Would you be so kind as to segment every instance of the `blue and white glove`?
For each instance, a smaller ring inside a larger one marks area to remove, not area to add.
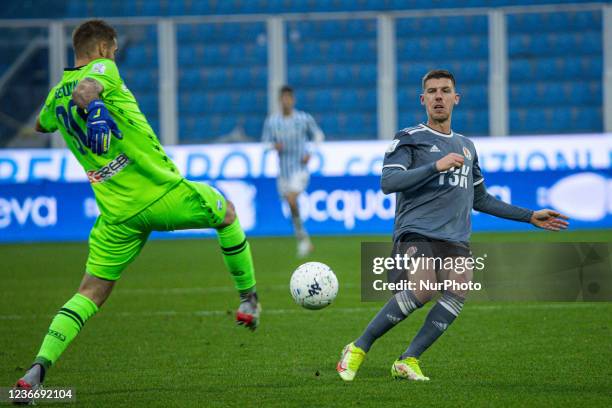
[[[98,155],[103,155],[108,151],[112,135],[122,140],[122,135],[110,113],[101,100],[95,100],[90,102],[86,109],[87,115],[87,147],[94,153]]]

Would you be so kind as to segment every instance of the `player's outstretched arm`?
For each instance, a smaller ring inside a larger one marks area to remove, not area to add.
[[[474,197],[473,208],[478,211],[502,218],[523,222],[530,222],[534,211],[510,204],[498,199],[487,192],[483,181],[479,184],[474,186]]]
[[[536,227],[552,231],[558,231],[567,229],[569,217],[556,211],[549,209],[541,209],[533,212],[530,220],[530,223]]]
[[[567,221],[568,217],[553,210],[546,209],[535,211],[512,205],[498,199],[487,192],[483,181],[474,187],[474,201],[473,208],[478,211],[502,218],[529,223],[537,227],[553,231],[566,230],[569,224]]]

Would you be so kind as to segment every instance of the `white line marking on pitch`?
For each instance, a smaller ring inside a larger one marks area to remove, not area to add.
[[[217,287],[197,287],[175,288],[118,288],[113,292],[113,296],[125,294],[132,295],[176,295],[206,293],[232,293],[237,290],[231,286],[219,286]],[[288,291],[288,285],[282,285],[267,285],[257,286],[259,291],[278,290]],[[360,287],[356,284],[344,284],[343,287],[349,289]]]
[[[599,306],[608,307],[609,303],[571,303],[519,304],[494,305],[482,304],[472,304],[465,308],[469,311],[480,311],[485,312],[502,309],[551,309],[582,308],[587,307],[591,308]],[[232,310],[210,310],[188,311],[162,310],[158,311],[128,312],[109,312],[103,313],[103,316],[114,317],[144,317],[167,316],[191,316],[212,317],[233,314]],[[347,313],[374,312],[380,310],[380,307],[335,307],[331,306],[325,313]],[[298,313],[310,313],[296,306],[295,308],[287,309],[264,309],[264,315],[280,315]],[[14,320],[27,319],[50,318],[54,315],[31,314],[33,315],[0,315],[0,320]]]

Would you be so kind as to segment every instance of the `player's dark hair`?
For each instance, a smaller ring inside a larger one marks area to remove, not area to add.
[[[293,95],[294,94],[294,90],[289,85],[285,85],[280,88],[279,95],[282,95],[286,93]]]
[[[76,56],[86,56],[92,52],[97,44],[101,42],[105,42],[108,44],[112,44],[117,37],[117,34],[115,29],[103,20],[93,19],[84,22],[74,29],[72,36],[73,45]]]
[[[456,87],[455,79],[453,74],[450,71],[441,69],[437,69],[435,70],[431,70],[423,77],[422,82],[422,88],[424,91],[426,82],[431,79],[435,79],[446,78],[450,79],[453,85],[453,87]]]

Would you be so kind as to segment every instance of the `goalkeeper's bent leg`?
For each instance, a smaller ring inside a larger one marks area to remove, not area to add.
[[[222,251],[225,264],[229,271],[235,284],[236,289],[242,293],[254,290],[255,282],[254,269],[250,247],[245,234],[240,225],[238,218],[235,213],[232,204],[228,200],[228,209],[223,225],[217,228],[218,236],[218,240]]]

